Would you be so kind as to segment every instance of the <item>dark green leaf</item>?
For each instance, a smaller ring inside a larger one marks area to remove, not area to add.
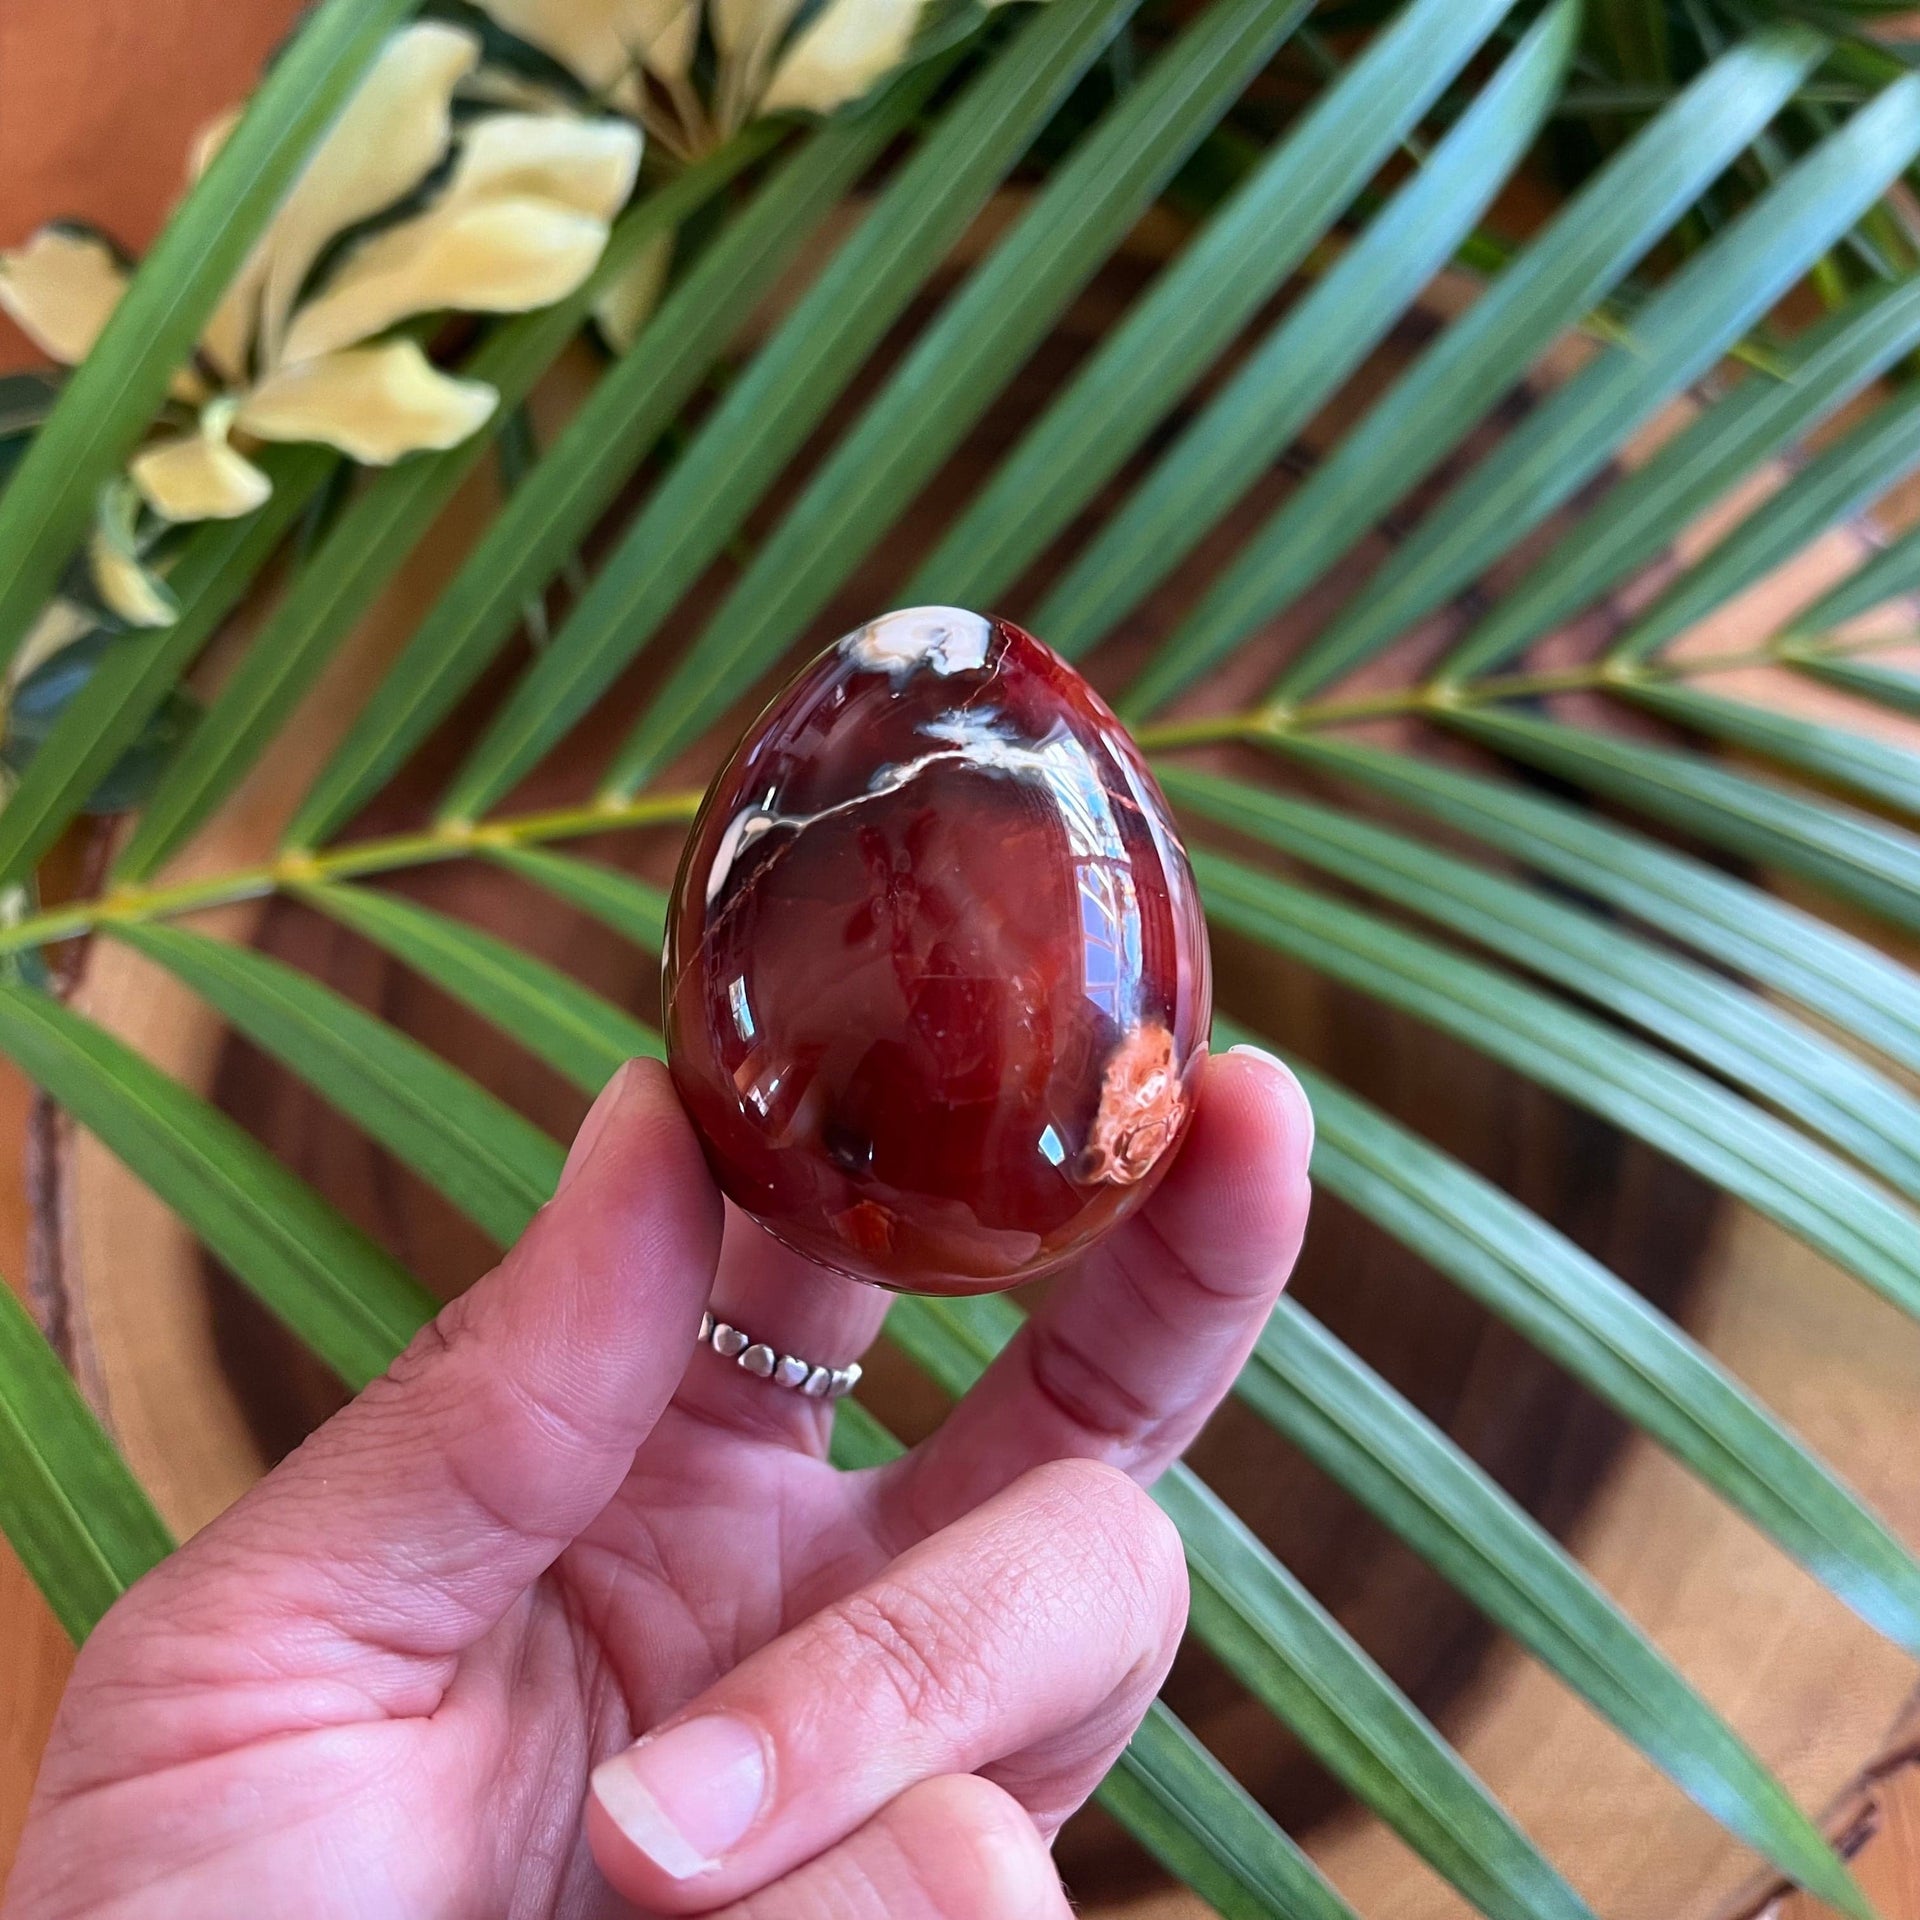
[[[168,1530],[13,1291],[0,1281],[0,1527],[74,1641],[82,1640],[120,1593],[173,1547]]]
[[[1811,799],[1733,772],[1703,758],[1493,709],[1463,706],[1446,709],[1445,722],[1505,754],[1563,776],[1765,865],[1778,865],[1911,931],[1920,931],[1920,838],[1850,808]]]
[[[1527,151],[1552,102],[1574,45],[1578,10],[1563,0],[1544,13],[1428,159],[1333,265],[1271,331],[1079,555],[1034,616],[1038,631],[1072,658],[1106,635],[1201,542],[1388,333],[1450,258]]]
[[[1149,290],[1107,334],[1067,389],[1006,459],[903,591],[905,601],[990,606],[1102,487],[1311,251],[1510,9],[1510,0],[1415,0],[1311,106]]]
[[[1521,422],[1388,559],[1284,678],[1278,691],[1287,699],[1300,699],[1375,653],[1485,570],[1596,473],[1630,435],[1763,316],[1920,150],[1920,78],[1908,78],[1885,91],[1689,261],[1633,318],[1629,339],[1598,357]]]
[[[871,353],[1138,1],[1092,0],[1090,4],[1048,10],[1029,24],[953,105],[743,373],[647,502],[542,661],[527,674],[478,747],[445,803],[454,814],[479,814],[571,726],[657,632],[663,619],[727,543]]]
[[[1920,1649],[1920,1567],[1884,1523],[1712,1358],[1619,1279],[1520,1203],[1326,1077],[1293,1062],[1311,1099],[1318,1127],[1312,1174],[1319,1190],[1342,1200],[1444,1274],[1645,1432],[1797,1559],[1877,1629],[1908,1650]],[[1216,1022],[1216,1041],[1240,1037],[1232,1022]]]
[[[1817,55],[1817,43],[1799,29],[1769,29],[1715,62],[1584,187],[1543,234],[1513,260],[1371,412],[1352,427],[1223,572],[1131,689],[1123,711],[1142,715],[1169,699],[1305,590],[1445,457],[1546,347],[1593,308],[1768,119]]]
[[[1657,599],[1610,651],[1617,658],[1635,660],[1651,656],[1726,602],[1798,555],[1827,529],[1864,509],[1920,462],[1920,394],[1910,389],[1879,405],[1864,422],[1823,452],[1742,520]],[[1914,337],[1920,337],[1920,281],[1899,290],[1913,297]]]
[[[486,1019],[584,1091],[596,1095],[621,1065],[635,1055],[662,1055],[659,1035],[567,976],[500,939],[391,894],[360,887],[317,885],[295,888],[299,898],[360,933]]]
[[[132,1170],[290,1330],[356,1389],[382,1372],[436,1306],[430,1295],[385,1254],[229,1118],[173,1081],[118,1040],[45,993],[0,984],[0,1049]]]
[[[1226,1920],[1357,1920],[1353,1913],[1304,1854],[1173,1714],[1157,1700],[1096,1796],[1158,1860]]]
[[[1863,660],[1834,658],[1798,658],[1793,661],[1798,670],[1849,693],[1906,714],[1920,716],[1920,674]]]
[[[1894,744],[1849,729],[1673,683],[1651,680],[1627,683],[1620,691],[1640,704],[1708,737],[1746,748],[1797,773],[1857,794],[1871,802],[1909,814],[1920,813],[1920,757]]]
[[[510,1245],[553,1192],[565,1154],[560,1145],[433,1052],[310,977],[262,953],[158,923],[112,927],[115,936],[168,969],[233,1025],[439,1190],[499,1245]]]
[[[1281,1301],[1235,1391],[1488,1615],[1600,1711],[1714,1818],[1802,1886],[1852,1915],[1873,1911],[1817,1828],[1749,1749],[1563,1549],[1479,1468],[1296,1303]]]
[[[670,679],[615,763],[609,791],[628,793],[729,704],[788,645],[888,529],[1167,181],[1270,57],[1298,17],[1298,0],[1215,0],[1054,172],[1038,199],[919,338],[882,393],[834,450]]]
[[[1766,1112],[1628,1034],[1496,970],[1316,893],[1199,849],[1194,862],[1214,918],[1430,1024],[1640,1137],[1805,1240],[1909,1313],[1920,1316],[1920,1239],[1913,1216],[1874,1184]]]
[[[1178,767],[1161,768],[1163,785],[1176,801],[1441,925],[1617,1015],[1783,1111],[1877,1173],[1909,1198],[1920,1200],[1920,1104],[1891,1080],[1757,995],[1602,916],[1577,909],[1406,836],[1308,802]]]
[[[484,848],[484,856],[575,906],[644,949],[657,953],[664,947],[667,897],[631,876],[591,862],[534,847],[496,846]]]
[[[1842,624],[1897,597],[1908,595],[1920,587],[1920,528],[1912,529],[1887,546],[1795,617],[1792,624],[1796,631],[1815,634]]]
[[[1353,780],[1466,831],[1564,885],[1611,904],[1728,969],[1793,998],[1915,1072],[1920,1072],[1920,978],[1864,942],[1753,886],[1585,810],[1414,757],[1322,735],[1276,735],[1272,746],[1307,765]]]

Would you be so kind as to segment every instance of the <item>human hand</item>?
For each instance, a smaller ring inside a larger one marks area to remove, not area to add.
[[[617,1074],[580,1130],[557,1193],[502,1265],[439,1315],[382,1378],[236,1505],[123,1596],[82,1650],[45,1762],[5,1909],[9,1920],[602,1915],[723,1911],[734,1920],[1066,1920],[1046,1844],[1110,1766],[1162,1680],[1185,1616],[1179,1541],[1140,1489],[1186,1445],[1230,1383],[1287,1276],[1304,1227],[1311,1121],[1297,1083],[1265,1058],[1238,1052],[1208,1062],[1191,1138],[1150,1204],[1085,1260],[930,1440],[887,1467],[844,1475],[825,1462],[831,1409],[748,1374],[693,1342],[706,1305],[781,1349],[841,1364],[875,1337],[886,1296],[807,1265],[723,1207],[663,1070],[639,1061]]]

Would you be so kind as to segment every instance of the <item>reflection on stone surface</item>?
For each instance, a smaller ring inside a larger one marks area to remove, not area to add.
[[[725,1191],[781,1239],[826,1265],[900,1289],[961,1293],[1007,1287],[1058,1266],[1136,1206],[1168,1166],[1185,1126],[1210,1016],[1209,959],[1196,888],[1162,797],[1119,723],[1073,670],[1021,629],[956,608],[917,608],[868,623],[811,663],[754,725],[707,795],[677,882],[665,964],[671,1069]]]

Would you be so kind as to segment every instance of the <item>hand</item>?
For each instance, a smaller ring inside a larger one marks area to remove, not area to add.
[[[831,1410],[748,1374],[694,1342],[705,1305],[784,1349],[841,1364],[877,1333],[885,1296],[812,1268],[724,1210],[662,1069],[636,1061],[615,1077],[580,1129],[557,1194],[500,1267],[440,1314],[385,1376],[113,1608],[82,1651],[45,1763],[5,1909],[10,1920],[599,1915],[723,1911],[739,1920],[1067,1920],[1046,1843],[1115,1759],[1165,1673],[1185,1616],[1184,1571],[1173,1530],[1140,1490],[1193,1436],[1236,1372],[1291,1267],[1304,1224],[1310,1119],[1296,1083],[1266,1058],[1238,1053],[1209,1062],[1190,1142],[1150,1205],[1087,1259],[929,1441],[886,1468],[841,1475],[825,1463]]]

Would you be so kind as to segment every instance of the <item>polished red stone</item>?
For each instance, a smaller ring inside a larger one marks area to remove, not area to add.
[[[1081,1251],[1140,1203],[1169,1164],[1184,1131],[1210,1019],[1209,955],[1196,887],[1163,798],[1120,723],[1069,665],[1021,629],[953,608],[894,613],[850,634],[806,668],[753,726],[705,799],[676,883],[666,960],[669,1064],[723,1190],[779,1238],[822,1264],[902,1290],[963,1294],[1016,1285]]]

